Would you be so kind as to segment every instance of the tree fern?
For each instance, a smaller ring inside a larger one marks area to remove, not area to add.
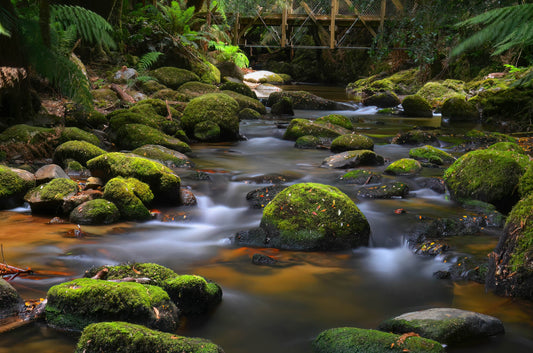
[[[533,45],[533,4],[521,4],[492,10],[459,23],[455,26],[460,27],[468,27],[478,25],[486,26],[485,27],[462,42],[452,51],[452,56],[458,55],[469,49],[479,46],[487,42],[493,42],[495,50],[493,55],[498,55],[512,48],[521,48],[526,46]]]
[[[140,59],[137,65],[137,69],[139,72],[143,72],[147,70],[153,65],[157,62],[158,59],[163,53],[156,51],[152,52],[150,52],[143,55]]]
[[[52,21],[56,21],[62,25],[64,29],[68,28],[70,26],[75,26],[78,34],[81,38],[91,43],[101,45],[104,47],[113,49],[117,47],[111,36],[113,29],[111,25],[101,16],[89,10],[79,6],[55,5],[51,5],[51,13]]]

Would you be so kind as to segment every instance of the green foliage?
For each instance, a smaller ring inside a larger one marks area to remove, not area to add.
[[[137,71],[142,72],[143,72],[149,69],[156,63],[159,58],[159,57],[164,54],[158,51],[153,51],[145,54],[140,58],[138,63],[137,66]],[[148,78],[148,76],[145,77]]]
[[[220,61],[231,61],[235,63],[238,67],[243,68],[249,66],[249,60],[242,50],[237,46],[231,45],[221,42],[210,41],[209,46],[220,52],[217,58]]]
[[[204,38],[204,34],[196,31],[192,30],[192,26],[199,23],[201,20],[195,17],[195,7],[185,7],[185,1],[172,1],[170,6],[159,4],[158,7],[161,12],[162,20],[161,25],[165,31],[167,31],[173,38],[175,40],[183,45],[197,47],[196,41]]]

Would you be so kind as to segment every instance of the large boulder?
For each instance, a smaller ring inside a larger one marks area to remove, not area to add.
[[[181,85],[177,91],[179,93],[186,97],[188,101],[189,100],[202,95],[209,93],[214,93],[219,91],[218,87],[214,85],[200,82],[191,81]]]
[[[379,330],[401,334],[414,332],[425,338],[431,339],[446,344],[459,344],[470,340],[484,338],[503,333],[504,329],[502,322],[498,319],[494,317],[474,312],[451,308],[435,308],[426,310],[407,313],[382,322],[379,326]]]
[[[445,351],[439,342],[420,337],[413,335],[404,337],[404,336],[374,330],[370,330],[351,327],[343,327],[325,330],[318,335],[313,342],[313,353],[373,353],[396,352],[427,353],[444,353]]]
[[[132,151],[132,153],[147,158],[154,160],[172,169],[183,168],[190,168],[194,165],[192,161],[184,154],[174,150],[165,147],[160,145],[144,145]]]
[[[233,82],[226,82],[220,86],[220,90],[223,91],[231,91],[247,96],[251,98],[256,99],[258,98],[256,94],[252,91],[250,87],[243,83]]]
[[[518,186],[519,192],[522,198],[524,198],[529,195],[533,194],[533,162],[527,169],[520,179],[519,182]]]
[[[397,95],[392,92],[380,92],[375,94],[374,94],[369,97],[364,99],[363,104],[367,106],[376,106],[379,108],[390,108],[398,106],[401,102]]]
[[[385,174],[398,175],[409,176],[414,175],[420,172],[422,168],[421,164],[417,160],[409,158],[405,158],[395,161],[389,165],[387,167],[384,172]]]
[[[332,152],[336,153],[354,150],[373,150],[374,146],[374,143],[372,139],[364,135],[352,133],[352,134],[343,135],[336,138],[332,141],[330,148]]]
[[[179,274],[168,268],[155,263],[127,263],[129,264],[124,264],[112,266],[101,266],[92,268],[85,272],[84,277],[89,278],[93,277],[100,273],[100,279],[107,280],[120,280],[125,278],[142,279],[140,278],[148,279],[148,284],[162,287],[166,280],[177,277]]]
[[[489,256],[489,269],[486,283],[486,287],[501,295],[523,297],[533,301],[533,194],[530,194],[515,205],[508,217],[503,233],[495,250]]]
[[[219,304],[222,299],[222,289],[216,283],[206,280],[204,277],[196,275],[180,275],[163,281],[163,287],[173,301],[184,315],[198,314],[205,313]]]
[[[156,352],[179,353],[224,353],[223,349],[217,345],[206,339],[200,338],[183,337],[172,333],[165,333],[149,329],[143,326],[124,322],[102,322],[89,325],[83,331],[81,336],[78,341],[75,353],[113,353],[117,352],[126,353],[151,353]]]
[[[6,166],[0,165],[0,210],[11,208],[21,205],[23,202],[24,195],[35,186],[36,182],[33,174],[25,170],[10,168]]]
[[[473,104],[466,100],[465,96],[455,96],[449,98],[444,101],[441,111],[442,117],[451,119],[449,121],[475,121],[479,120],[480,115],[477,109]]]
[[[304,91],[284,91],[282,92],[274,92],[269,96],[267,101],[266,106],[270,107],[279,101],[284,97],[290,97],[293,102],[293,109],[318,110],[338,110],[340,107],[337,102],[325,99],[308,92]]]
[[[81,278],[51,287],[47,293],[46,318],[48,325],[68,330],[81,331],[88,325],[92,323],[106,321],[124,321],[139,324],[164,331],[173,332],[177,327],[178,312],[176,307],[164,290],[159,287],[132,282],[113,282],[95,279]]]
[[[69,221],[74,224],[93,225],[111,224],[117,222],[120,218],[120,213],[116,205],[109,201],[102,199],[95,199],[83,203],[74,208],[70,213],[69,217]]]
[[[99,145],[100,141],[98,137],[92,133],[88,132],[76,127],[66,127],[60,131],[59,143],[63,143],[69,141],[76,140],[81,141],[85,141],[94,145]]]
[[[239,137],[239,120],[238,116],[239,108],[237,101],[226,94],[220,93],[211,93],[192,99],[185,109],[181,120],[182,126],[188,136],[193,136],[196,125],[205,121],[209,121],[218,125],[220,129],[220,136],[218,140],[227,141],[237,140]]]
[[[95,145],[85,141],[68,141],[58,146],[55,150],[53,156],[53,162],[59,165],[65,166],[65,162],[70,159],[76,161],[80,163],[84,166],[86,166],[87,161],[98,156],[106,153],[107,152],[100,148]]]
[[[249,108],[254,110],[261,114],[266,114],[266,109],[264,105],[258,100],[242,94],[230,90],[221,92],[231,97],[236,100],[239,105],[239,111],[246,108]]]
[[[104,189],[103,197],[107,200],[115,204],[119,211],[122,219],[140,221],[149,219],[151,216],[150,212],[147,207],[152,201],[154,196],[148,185],[134,178],[129,178],[115,177],[107,182]]]
[[[33,213],[38,214],[60,214],[62,211],[63,202],[78,192],[78,186],[76,182],[70,179],[64,178],[56,178],[47,183],[32,189],[25,195],[24,200],[28,202]]]
[[[132,150],[147,144],[157,144],[184,153],[188,153],[192,151],[189,145],[177,138],[168,135],[154,128],[141,124],[126,124],[119,129],[116,134],[116,143],[120,148]]]
[[[149,185],[154,195],[154,201],[175,204],[179,204],[180,200],[180,186],[181,180],[172,170],[157,162],[144,158],[121,153],[115,152],[102,155],[88,161],[87,165],[93,176],[101,178],[106,181],[118,176],[121,176],[126,178],[133,177]]]
[[[452,155],[431,145],[425,145],[425,146],[414,148],[409,151],[409,157],[424,162],[428,162],[434,164],[440,165],[452,163],[456,159]]]
[[[333,124],[334,125],[340,126],[346,129],[351,130],[353,129],[353,125],[350,119],[347,117],[343,115],[339,114],[328,114],[330,115],[323,116],[317,119],[316,118],[316,123],[322,124],[329,123]]]
[[[509,211],[514,204],[519,200],[518,185],[519,179],[525,172],[530,163],[529,158],[519,153],[508,151],[500,151],[487,149],[472,151],[462,156],[445,171],[444,178],[447,186],[453,199],[457,200],[468,199],[475,199],[493,204],[500,210],[505,211]]]
[[[277,194],[274,198],[264,209],[260,227],[266,234],[263,238],[264,246],[284,249],[301,250],[330,250],[345,249],[368,245],[370,230],[369,225],[365,217],[350,198],[335,187],[313,183],[302,183],[290,186]]]
[[[459,95],[465,95],[464,88],[464,82],[457,80],[453,80],[449,79],[444,81],[440,82],[431,81],[426,83],[416,94],[424,98],[433,108],[437,107],[441,107],[445,100],[451,97]]]
[[[411,117],[432,117],[433,113],[432,108],[426,99],[418,95],[409,95],[404,98],[402,102],[402,106],[404,111],[404,115]]]
[[[335,138],[342,135],[349,134],[350,131],[340,126],[333,124],[329,122],[318,122],[305,119],[292,119],[283,137],[284,139],[291,140],[296,140],[300,137],[310,135],[317,137],[334,139]]]
[[[368,166],[383,165],[384,161],[383,157],[370,150],[356,150],[352,151],[348,151],[336,154],[332,156],[326,158],[322,163],[322,167],[330,168],[343,169],[353,168],[361,166]]]
[[[190,71],[183,69],[172,67],[161,67],[150,72],[150,76],[155,78],[162,84],[168,87],[173,89],[177,89],[183,84],[190,81],[200,81],[200,78],[194,73]]]
[[[14,288],[6,281],[0,276],[0,320],[6,317],[17,315],[22,309],[24,305],[23,300]]]

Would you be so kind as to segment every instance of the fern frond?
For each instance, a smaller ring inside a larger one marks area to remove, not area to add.
[[[51,19],[60,23],[63,27],[65,29],[70,26],[75,26],[81,38],[93,44],[99,44],[107,48],[115,49],[116,45],[111,35],[113,28],[104,18],[94,12],[79,6],[57,5],[51,5]]]
[[[155,64],[160,56],[164,54],[155,50],[154,52],[150,52],[145,54],[140,58],[138,63],[137,65],[137,69],[140,73],[141,72],[148,70],[151,66]]]
[[[0,8],[0,35],[3,35],[9,37],[11,36],[10,27],[12,27],[14,21],[10,13],[8,13],[6,9],[2,8]]]
[[[479,25],[485,26],[483,29],[477,32],[462,42],[454,48],[451,54],[453,56],[459,55],[465,51],[489,42],[493,42],[495,49],[493,55],[498,55],[512,48],[533,45],[533,3],[506,7],[492,10],[456,24],[457,28]]]

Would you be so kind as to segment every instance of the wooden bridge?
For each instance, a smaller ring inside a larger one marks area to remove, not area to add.
[[[416,1],[410,0],[313,0],[297,1],[288,1],[281,7],[266,8],[257,7],[255,16],[234,14],[233,39],[233,44],[245,47],[269,47],[319,49],[369,49],[369,43],[383,28],[385,21],[392,17],[413,9],[413,2],[416,9]],[[266,28],[270,36],[270,42],[253,40],[249,34],[253,28],[260,26]],[[315,45],[305,45],[298,43],[306,32],[305,28],[315,32]],[[367,38],[367,40],[361,40],[354,42],[352,37]]]

